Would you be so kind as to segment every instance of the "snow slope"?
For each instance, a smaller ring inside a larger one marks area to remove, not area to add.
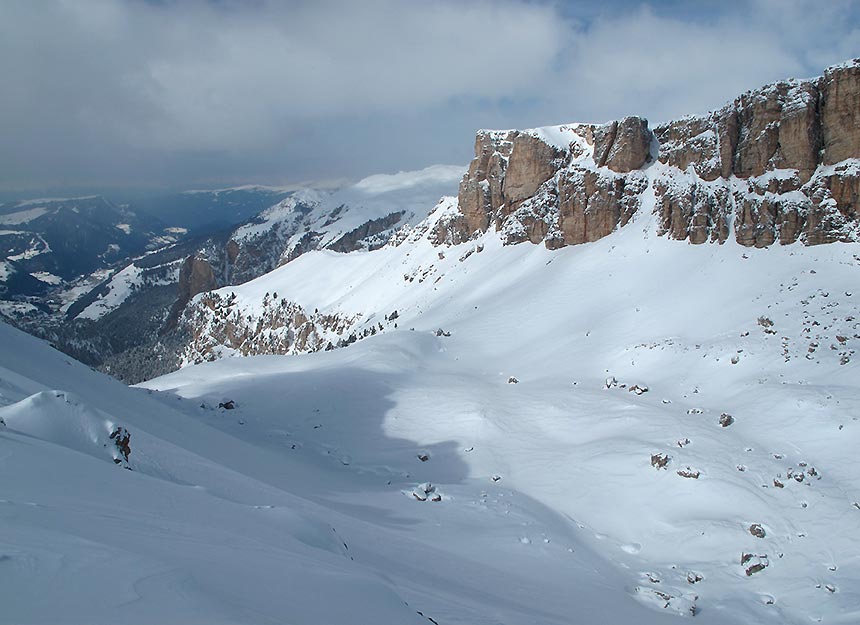
[[[605,606],[621,586],[586,548],[577,546],[574,530],[543,507],[505,488],[488,488],[486,496],[453,483],[465,474],[465,464],[453,462],[454,442],[430,447],[429,453],[452,456],[443,477],[449,482],[442,502],[417,502],[408,492],[417,476],[404,475],[405,468],[425,466],[413,456],[414,442],[393,437],[382,428],[379,411],[391,402],[379,393],[392,366],[380,364],[366,371],[323,358],[342,385],[339,407],[357,411],[349,426],[355,438],[392,451],[390,460],[403,466],[354,466],[347,457],[318,444],[309,436],[330,414],[313,413],[311,386],[300,385],[308,394],[289,402],[273,386],[260,398],[270,416],[289,406],[297,432],[246,429],[248,409],[241,403],[232,411],[214,408],[230,384],[193,401],[129,389],[74,362],[32,338],[2,324],[0,362],[0,455],[0,508],[3,530],[0,540],[2,623],[114,623],[119,613],[125,623],[427,623],[427,616],[441,623],[565,623],[571,610],[600,596]],[[128,462],[115,463],[110,435],[118,426],[130,433]],[[628,600],[612,610],[623,620],[638,618],[642,610]],[[549,542],[523,543],[528,526],[540,527]],[[264,367],[292,362],[260,360]],[[509,558],[515,558],[521,568],[509,569]],[[549,584],[539,572],[554,572]],[[581,580],[571,593],[568,579]]]
[[[597,242],[554,250],[528,244],[505,246],[497,231],[456,246],[432,246],[433,225],[457,209],[454,200],[444,198],[430,218],[401,231],[395,242],[374,251],[311,251],[259,279],[229,289],[235,315],[258,323],[273,292],[309,310],[356,320],[351,332],[382,328],[347,348],[288,357],[229,358],[191,366],[131,390],[0,324],[0,574],[0,623],[114,623],[218,623],[562,625],[570,622],[663,624],[689,617],[710,624],[858,623],[860,600],[860,472],[854,454],[860,440],[860,387],[856,351],[860,341],[859,244],[747,248],[734,244],[696,246],[658,236],[651,210],[641,210],[630,224]]]
[[[458,246],[436,247],[429,242],[430,222],[405,235],[406,244],[357,253],[311,252],[263,277],[231,289],[237,316],[258,319],[268,292],[311,310],[360,318],[355,330],[381,325],[382,331],[345,349],[299,356],[234,358],[187,368],[143,386],[212,406],[228,397],[239,403],[235,418],[213,421],[223,431],[289,456],[324,462],[356,482],[339,482],[340,502],[355,506],[368,518],[421,515],[420,534],[446,553],[442,578],[464,584],[456,553],[480,563],[484,572],[481,594],[504,590],[526,602],[524,612],[507,612],[494,593],[486,621],[428,590],[428,614],[441,622],[568,623],[571,615],[582,615],[584,622],[658,622],[680,614],[711,623],[856,623],[860,618],[860,561],[856,529],[860,514],[860,472],[853,455],[860,438],[860,379],[855,352],[860,342],[860,295],[852,293],[860,267],[860,245],[745,247],[734,244],[696,246],[658,236],[651,212],[643,209],[631,224],[597,242],[553,251],[528,244],[504,246],[497,232]],[[420,502],[429,481],[442,500]],[[442,201],[433,218],[450,211],[450,201]],[[530,583],[508,579],[524,572]]]

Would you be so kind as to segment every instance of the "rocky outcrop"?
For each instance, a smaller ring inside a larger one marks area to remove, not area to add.
[[[643,118],[630,116],[625,118],[619,122],[614,121],[595,130],[595,161],[600,167],[605,166],[618,173],[625,173],[642,168],[650,159],[650,149],[653,136],[648,126],[647,120]]]
[[[826,70],[824,76],[819,82],[819,90],[821,97],[821,123],[824,154],[823,159],[824,164],[834,164],[850,158],[858,158],[860,154],[860,58],[852,62]]]
[[[379,218],[370,220],[358,227],[346,233],[330,244],[325,247],[330,250],[343,253],[347,253],[360,249],[367,249],[371,250],[380,248],[388,241],[390,237],[387,231],[402,220],[404,214],[401,210]]]
[[[630,117],[600,125],[578,124],[527,131],[479,131],[476,141],[475,157],[461,183],[458,196],[459,212],[437,229],[436,242],[458,243],[490,228],[499,230],[505,243],[543,242],[550,248],[595,241],[629,222],[640,210],[654,210],[659,234],[696,244],[725,241],[733,234],[740,245],[762,247],[799,241],[809,245],[859,239],[860,230],[860,59],[827,69],[822,77],[810,80],[784,80],[744,94],[712,114],[684,118],[659,125],[652,132],[644,118]]]
[[[620,176],[604,171],[580,167],[566,169],[558,181],[559,216],[558,221],[562,241],[566,245],[578,244],[597,240],[611,233],[614,229],[627,223],[639,207],[641,194],[644,189],[646,180],[643,176]]]
[[[512,212],[524,200],[533,196],[541,185],[554,175],[563,164],[564,151],[548,144],[543,140],[525,133],[517,133],[513,138],[502,190],[502,201]]]
[[[451,238],[456,242],[466,239],[475,232],[484,231],[489,227],[493,213],[498,210],[503,203],[502,186],[507,168],[508,160],[513,148],[513,141],[516,131],[478,131],[475,144],[475,157],[470,164],[467,172],[460,184],[458,198],[463,219],[453,225],[455,229]]]
[[[207,261],[191,256],[185,260],[180,269],[178,287],[178,298],[187,301],[199,293],[217,288],[217,282],[215,278],[215,273],[211,265]]]
[[[161,331],[165,333],[172,330],[176,327],[179,316],[185,308],[189,301],[197,294],[214,289],[218,287],[214,269],[209,262],[195,256],[189,256],[180,266],[177,288],[177,298],[173,304],[167,319]]]
[[[396,326],[397,312],[384,316],[384,321],[376,319],[363,319],[361,314],[322,313],[317,310],[311,311],[275,293],[266,293],[261,301],[252,302],[242,301],[233,293],[220,290],[206,293],[195,299],[188,305],[180,320],[181,327],[188,337],[182,350],[181,361],[186,364],[213,360],[226,355],[299,354],[346,347],[358,341]]]

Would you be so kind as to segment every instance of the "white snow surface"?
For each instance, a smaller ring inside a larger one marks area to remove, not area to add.
[[[42,207],[36,207],[21,211],[17,211],[12,213],[0,214],[0,224],[7,225],[19,225],[27,223],[47,213],[49,209]]]
[[[860,623],[860,467],[855,459],[860,436],[858,244],[745,248],[733,243],[696,246],[655,236],[656,224],[647,204],[627,226],[598,242],[554,250],[528,244],[503,247],[499,232],[456,246],[433,247],[428,239],[434,223],[457,209],[449,197],[400,240],[373,252],[310,252],[256,280],[226,289],[252,322],[270,291],[319,312],[356,316],[369,327],[396,310],[396,324],[345,349],[294,356],[235,357],[192,366],[129,390],[29,337],[0,324],[0,495],[0,623],[111,623],[185,623],[418,624],[461,625],[664,624],[688,618],[711,625]],[[128,471],[109,436],[119,426],[131,433]],[[669,457],[665,469],[653,466],[657,454]]]
[[[62,278],[53,274],[49,272],[44,271],[34,272],[29,275],[41,281],[51,285],[57,285],[63,282]]]
[[[598,242],[552,251],[528,244],[503,247],[497,232],[454,247],[433,247],[419,227],[402,245],[355,253],[310,252],[254,281],[229,289],[252,326],[266,293],[273,292],[310,310],[359,316],[369,327],[397,309],[397,325],[344,349],[301,356],[230,358],[185,369],[142,386],[210,405],[232,397],[242,411],[214,425],[244,440],[300,458],[312,458],[376,486],[339,486],[344,500],[360,507],[366,519],[419,515],[414,533],[446,553],[444,567],[420,566],[466,592],[455,599],[431,584],[426,590],[426,613],[442,623],[567,623],[574,614],[583,622],[656,623],[682,615],[707,623],[860,623],[860,538],[860,468],[854,458],[860,435],[860,382],[856,352],[860,342],[860,295],[852,292],[860,266],[860,244],[745,248],[734,243],[696,246],[658,236],[649,206],[624,228]],[[440,502],[417,501],[427,482],[443,495]],[[459,557],[481,564],[480,582],[473,580]],[[666,470],[651,466],[655,454],[669,454]],[[451,211],[455,201],[445,200],[433,215]],[[765,538],[752,535],[752,524],[761,524]],[[726,428],[719,423],[724,412],[735,420]],[[521,601],[515,610],[502,595]]]
[[[134,289],[140,286],[143,270],[132,263],[114,274],[106,285],[107,293],[98,298],[77,315],[78,318],[96,320],[118,307],[130,296]]]

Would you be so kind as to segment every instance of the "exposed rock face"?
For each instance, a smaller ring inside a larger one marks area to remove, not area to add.
[[[618,173],[626,173],[640,168],[649,160],[650,150],[653,135],[648,127],[648,122],[644,118],[631,116],[625,118],[619,122],[612,122],[595,131],[595,156],[600,154],[599,166],[605,166]]]
[[[842,66],[826,70],[823,79],[819,80],[821,97],[821,120],[824,152],[823,163],[834,164],[849,158],[857,158],[860,153],[860,60],[855,60],[852,66]]]
[[[212,267],[207,261],[200,259],[195,256],[191,256],[184,261],[180,269],[179,275],[178,290],[179,299],[189,300],[196,294],[216,288],[218,287],[215,277],[215,273]]]
[[[609,172],[584,168],[569,168],[563,173],[558,182],[559,198],[559,218],[558,222],[564,244],[569,245],[594,241],[609,234],[617,227],[626,224],[639,207],[640,193],[644,190],[645,176],[618,176]]]
[[[740,245],[762,247],[799,241],[809,245],[860,239],[860,59],[827,69],[822,78],[804,81],[786,80],[743,94],[718,111],[705,116],[687,117],[649,129],[647,120],[635,116],[601,125],[580,124],[530,131],[479,131],[474,158],[459,188],[459,212],[436,235],[437,242],[457,243],[494,226],[506,243],[543,242],[550,248],[595,241],[627,223],[642,208],[655,211],[659,234],[696,244],[727,241],[733,223],[735,236]],[[658,146],[656,162],[652,162],[652,146]]]
[[[512,210],[524,200],[534,195],[539,187],[547,180],[554,175],[563,163],[564,151],[550,145],[536,137],[522,133],[518,133],[514,136],[503,187],[503,200]]]
[[[502,204],[502,187],[510,154],[513,148],[513,138],[517,131],[504,132],[500,131],[479,131],[476,138],[474,158],[460,185],[458,197],[463,218],[462,222],[457,224],[458,231],[452,236],[455,241],[467,239],[473,232],[486,230],[491,222],[491,216]]]
[[[385,316],[384,322],[377,319],[363,319],[361,314],[322,313],[317,310],[312,312],[276,293],[266,293],[261,302],[242,302],[234,294],[222,290],[208,292],[192,301],[181,316],[180,324],[188,332],[188,340],[182,349],[181,360],[186,363],[197,363],[218,358],[231,351],[244,356],[266,354],[298,354],[346,347],[357,341],[396,326],[397,312]]]
[[[215,273],[210,263],[195,256],[189,256],[182,264],[180,268],[177,289],[177,298],[173,304],[166,321],[162,329],[162,333],[175,329],[180,315],[190,300],[197,294],[214,289],[218,287]]]
[[[400,221],[403,216],[404,212],[396,212],[380,218],[371,220],[343,235],[335,241],[326,247],[337,252],[347,253],[365,247],[369,249],[377,249],[388,241],[389,236],[382,236],[375,241],[371,240],[378,235],[382,234]]]

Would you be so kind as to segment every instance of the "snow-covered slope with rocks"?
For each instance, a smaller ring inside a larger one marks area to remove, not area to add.
[[[790,81],[745,95],[710,118],[688,118],[651,131],[639,117],[609,124],[479,133],[475,157],[455,197],[445,197],[422,219],[420,185],[403,184],[414,174],[369,179],[379,202],[347,202],[320,196],[280,204],[228,241],[223,271],[240,256],[240,243],[278,234],[264,247],[277,269],[240,285],[209,291],[217,272],[207,260],[188,256],[178,274],[189,307],[175,321],[186,340],[181,370],[128,390],[2,325],[0,363],[0,487],[8,532],[0,541],[0,568],[15,568],[10,583],[0,585],[0,604],[11,607],[9,622],[102,622],[122,611],[124,622],[540,624],[701,622],[717,625],[860,622],[860,470],[854,458],[860,438],[860,293],[860,244],[855,239],[856,126],[835,137],[833,121],[857,113],[830,92],[851,93],[860,65],[849,63],[814,81]],[[799,109],[819,132],[798,139],[791,129]],[[47,592],[57,603],[37,602]]]
[[[856,352],[860,344],[860,300],[854,290],[860,268],[860,244],[748,248],[732,240],[704,248],[658,235],[659,217],[644,206],[627,226],[596,242],[554,250],[528,244],[504,245],[503,234],[491,231],[462,244],[440,247],[432,241],[437,222],[457,208],[450,198],[400,244],[346,255],[325,251],[310,252],[256,281],[200,296],[190,325],[200,332],[186,354],[189,360],[292,349],[314,336],[313,350],[355,335],[368,337],[345,349],[288,358],[226,358],[211,364],[190,367],[145,385],[211,404],[223,394],[242,405],[241,424],[225,423],[224,428],[296,454],[316,453],[369,475],[399,469],[389,494],[423,498],[419,485],[429,481],[441,495],[447,516],[436,538],[462,527],[458,516],[476,504],[489,510],[483,518],[521,513],[524,500],[552,510],[560,526],[522,517],[516,531],[473,547],[504,553],[537,553],[549,563],[570,548],[595,554],[618,581],[616,601],[636,600],[660,613],[692,615],[714,623],[856,622],[860,573],[854,528],[860,518],[860,472],[852,456],[860,438],[860,386]],[[353,433],[355,419],[380,419],[386,434],[411,444],[387,447]],[[585,613],[613,609],[595,596]],[[559,572],[532,572],[550,588]],[[299,412],[267,409],[280,398]],[[584,583],[578,572],[569,574],[568,588]],[[457,464],[465,464],[464,474],[450,474]],[[346,384],[355,375],[365,383]]]
[[[228,358],[184,369],[134,390],[110,381],[8,328],[1,327],[0,411],[5,525],[2,566],[16,570],[0,592],[10,622],[99,622],[121,608],[128,622],[325,622],[569,623],[572,614],[584,622],[670,623],[682,616],[704,623],[854,623],[858,618],[857,522],[860,476],[853,454],[860,439],[860,388],[854,351],[860,341],[860,301],[850,287],[860,269],[860,245],[747,249],[733,242],[704,248],[655,236],[656,220],[642,219],[598,242],[556,250],[530,245],[504,246],[497,233],[441,250],[423,237],[403,246],[356,253],[312,252],[234,291],[245,307],[275,288],[318,313],[398,311],[382,331],[345,349],[287,357]],[[120,427],[130,434],[128,460],[110,437]],[[49,591],[55,603],[35,601]]]

